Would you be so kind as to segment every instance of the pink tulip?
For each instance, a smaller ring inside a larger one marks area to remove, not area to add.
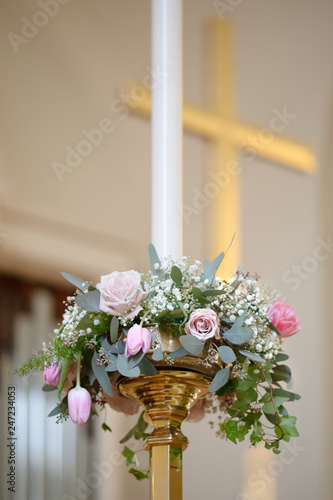
[[[71,420],[75,423],[79,425],[83,425],[88,419],[90,415],[91,407],[91,396],[87,390],[79,386],[78,386],[68,392],[68,405],[69,413]]]
[[[151,340],[151,335],[148,329],[144,328],[136,324],[130,328],[128,332],[126,340],[125,353],[126,357],[137,354],[141,350],[145,353],[150,349],[152,338]]]
[[[277,329],[280,333],[281,337],[288,337],[294,335],[302,329],[299,325],[299,318],[295,314],[295,312],[292,306],[285,304],[280,299],[271,306],[267,313],[267,316],[271,322]]]
[[[50,366],[47,366],[47,364],[45,364],[43,376],[43,380],[45,384],[52,386],[57,386],[59,382],[60,374],[60,367],[58,364],[54,364]]]

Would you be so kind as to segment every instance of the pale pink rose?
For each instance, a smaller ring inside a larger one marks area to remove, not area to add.
[[[78,386],[68,392],[68,405],[69,415],[72,421],[78,425],[82,425],[89,419],[91,408],[91,397],[88,391],[84,388]]]
[[[43,375],[43,380],[45,384],[52,386],[57,386],[59,382],[60,374],[60,367],[58,364],[54,364],[50,366],[45,365]]]
[[[112,409],[119,412],[123,413],[127,415],[132,415],[136,414],[139,410],[140,406],[139,402],[133,399],[124,396],[119,393],[116,387],[112,386],[113,392],[112,398],[103,391],[103,397]]]
[[[140,281],[141,277],[139,273],[133,270],[123,272],[118,272],[116,271],[101,277],[101,282],[95,286],[100,292],[100,302],[99,306],[100,310],[114,316],[126,316],[130,319],[134,318],[142,308],[139,304],[148,294],[142,290]]]
[[[139,325],[135,324],[128,331],[126,339],[125,352],[125,356],[127,357],[137,354],[141,348],[145,354],[150,348],[152,339],[151,334],[147,328],[144,328]]]
[[[299,325],[299,318],[295,314],[295,312],[292,306],[285,304],[280,299],[271,306],[267,313],[267,316],[271,322],[277,329],[280,333],[282,337],[288,337],[294,335],[302,329]]]
[[[205,399],[199,399],[196,404],[191,408],[190,413],[186,420],[186,422],[196,423],[202,420],[205,416]]]
[[[219,331],[220,322],[218,317],[216,313],[212,310],[208,308],[200,308],[193,311],[190,315],[189,320],[185,326],[185,330],[186,334],[194,336],[203,341],[213,337],[220,338]]]

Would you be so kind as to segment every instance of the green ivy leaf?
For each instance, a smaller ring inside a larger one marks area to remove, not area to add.
[[[144,479],[149,479],[149,474],[146,473],[142,471],[132,468],[128,471],[128,472],[133,475],[136,479],[140,481]]]
[[[122,454],[126,459],[126,466],[133,464],[137,466],[139,463],[135,452],[131,450],[126,446],[125,445],[123,452],[122,450]]]
[[[102,427],[103,430],[106,431],[112,432],[111,428],[104,422],[101,427]]]

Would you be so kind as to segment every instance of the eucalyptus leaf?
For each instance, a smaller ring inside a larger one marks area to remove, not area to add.
[[[128,358],[129,362],[128,363],[128,367],[130,370],[139,364],[139,363],[145,354],[142,350],[141,348],[140,350],[137,354],[133,355]]]
[[[228,367],[218,371],[214,378],[209,387],[209,392],[214,392],[216,391],[225,385],[228,381],[229,380],[230,368]]]
[[[153,244],[149,244],[148,248],[150,263],[151,270],[152,274],[157,276],[161,279],[163,278],[164,274],[161,268],[161,263],[159,258],[155,247]],[[160,269],[155,269],[155,264],[158,264],[159,268]]]
[[[90,286],[88,282],[76,276],[69,273],[64,272],[60,272],[63,277],[77,288],[83,291],[87,290],[89,287]]]
[[[107,372],[110,372],[117,371],[117,368],[118,356],[114,354],[110,354],[108,357],[108,359],[110,362],[111,363],[107,365],[105,369],[106,369]]]
[[[202,350],[203,350],[204,344],[201,340],[196,337],[192,335],[184,335],[179,337],[179,340],[182,345],[188,352],[192,354],[197,355],[201,354]]]
[[[154,361],[158,361],[163,360],[164,357],[163,352],[161,348],[156,348],[153,353],[152,358]]]
[[[138,366],[136,366],[133,368],[129,368],[129,363],[128,358],[124,357],[126,356],[122,354],[118,356],[117,369],[123,376],[130,377],[138,377],[140,374],[140,370]]]
[[[181,271],[178,267],[174,265],[171,270],[171,278],[176,284],[180,286],[182,282],[183,276]]]
[[[168,355],[171,359],[178,357],[178,358],[186,355],[189,354],[189,351],[182,346],[181,346],[173,352]]]
[[[67,400],[67,396],[64,400],[57,404],[57,406],[46,416],[51,417],[61,414],[68,408]]]
[[[97,380],[104,391],[111,397],[113,396],[113,393],[111,384],[104,364],[103,364],[101,359],[99,355],[98,355],[95,350],[92,359],[92,368]],[[102,366],[98,366],[96,362],[98,359],[101,364],[102,362]]]
[[[230,347],[226,346],[220,346],[218,349],[218,350],[220,357],[224,363],[228,364],[229,363],[233,363],[236,359],[235,353],[234,352]]]
[[[117,317],[115,316],[113,316],[110,325],[110,332],[111,342],[114,343],[116,342],[118,338],[119,326],[119,321]]]
[[[99,290],[94,290],[77,296],[76,299],[77,304],[83,309],[87,311],[96,312],[100,312],[99,306],[100,300],[100,294]]]
[[[146,356],[144,356],[140,362],[138,366],[140,370],[141,373],[147,375],[151,376],[156,375],[157,371],[154,365],[150,362]]]
[[[215,274],[225,255],[225,253],[223,252],[217,256],[212,262],[210,262],[206,259],[203,263],[204,270],[200,280],[205,283],[205,280],[208,280],[208,285],[212,285],[215,284]]]
[[[239,350],[239,353],[248,358],[254,361],[262,363],[265,363],[265,361],[259,354],[253,353],[249,351],[243,350]]]
[[[238,327],[234,325],[228,331],[223,333],[223,335],[227,340],[233,344],[238,345],[239,345],[247,341],[252,337],[254,333],[252,329],[249,327]]]

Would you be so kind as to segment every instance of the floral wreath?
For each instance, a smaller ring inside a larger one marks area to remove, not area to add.
[[[290,416],[284,405],[289,401],[298,400],[300,396],[288,390],[291,385],[291,371],[283,362],[289,358],[282,351],[283,339],[300,331],[299,321],[292,307],[283,303],[270,287],[259,287],[257,276],[252,277],[240,269],[227,281],[214,276],[224,257],[224,252],[211,262],[205,260],[202,267],[200,261],[184,257],[178,263],[169,257],[160,260],[153,245],[149,245],[151,271],[145,275],[133,270],[122,272],[115,271],[102,277],[96,286],[68,273],[61,274],[77,288],[73,296],[68,297],[62,323],[54,331],[56,338],[13,372],[23,376],[35,371],[43,371],[44,391],[57,390],[60,402],[48,416],[57,416],[57,423],[69,418],[81,426],[106,403],[116,410],[132,415],[139,411],[139,403],[120,394],[113,382],[116,376],[134,377],[157,374],[157,364],[171,365],[188,356],[196,356],[205,367],[215,369],[215,375],[209,387],[209,396],[200,401],[192,408],[189,420],[198,421],[208,412],[217,417],[217,422],[210,422],[211,426],[217,426],[217,434],[236,443],[242,441],[248,433],[250,442],[254,446],[263,440],[266,448],[278,453],[281,440],[289,441],[290,437],[297,436],[296,417]],[[138,469],[137,455],[125,445],[123,452],[131,471],[138,480],[148,476],[148,471]],[[147,425],[141,412],[137,425],[121,440],[122,444],[132,438],[145,440]],[[159,334],[161,330],[177,340],[177,348],[171,352],[163,348]],[[104,421],[103,430],[111,430]],[[287,390],[281,386],[287,383]]]

